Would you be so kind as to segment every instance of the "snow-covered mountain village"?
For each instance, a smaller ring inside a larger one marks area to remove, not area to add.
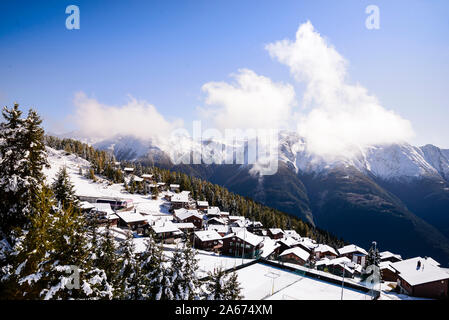
[[[261,222],[248,220],[244,215],[234,215],[192,197],[189,191],[182,191],[179,184],[170,184],[158,180],[151,174],[136,175],[134,167],[125,167],[116,162],[116,166],[125,173],[125,183],[136,182],[148,185],[149,190],[157,189],[156,196],[133,195],[125,191],[123,184],[111,184],[106,180],[100,179],[94,182],[79,174],[80,170],[87,171],[91,167],[88,162],[65,152],[47,148],[51,167],[46,173],[47,179],[55,178],[58,171],[65,166],[74,186],[84,212],[95,212],[102,221],[100,230],[104,230],[104,225],[108,224],[111,232],[119,243],[126,240],[126,233],[132,230],[135,253],[145,252],[147,237],[151,234],[162,247],[166,256],[170,257],[177,248],[190,240],[200,262],[197,274],[201,278],[220,267],[229,271],[236,270],[242,290],[242,297],[246,299],[407,299],[413,297],[439,298],[447,295],[449,269],[440,267],[439,263],[430,257],[416,257],[403,260],[400,255],[385,251],[379,253],[378,259],[382,282],[370,287],[369,282],[362,282],[362,274],[367,266],[367,261],[371,252],[352,243],[338,249],[298,234],[295,230],[283,230],[279,228],[265,228]],[[341,284],[345,287],[342,291]]]
[[[169,183],[155,167],[143,170],[141,166],[115,161],[114,157],[75,140],[46,137],[39,127],[39,117],[32,111],[23,119],[17,105],[12,109],[4,108],[3,115],[6,121],[2,123],[0,148],[2,172],[2,230],[1,253],[3,294],[31,299],[80,298],[167,299],[334,300],[365,300],[440,299],[448,296],[449,270],[430,257],[415,257],[404,259],[398,254],[380,250],[381,245],[373,241],[371,248],[363,248],[355,244],[346,243],[340,247],[333,247],[292,229],[265,226],[261,221],[250,219],[247,212],[228,212],[217,206],[210,205],[207,199],[194,197],[191,191],[183,190],[180,183]],[[74,265],[81,276],[77,289],[73,287],[71,275],[65,275]],[[18,204],[24,205],[22,216],[17,213]],[[95,157],[95,163],[88,161],[88,157]],[[97,167],[102,162],[103,170]]]

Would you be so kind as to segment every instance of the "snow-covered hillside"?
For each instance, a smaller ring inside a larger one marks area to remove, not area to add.
[[[154,200],[147,196],[136,194],[130,194],[124,190],[123,184],[110,184],[107,180],[98,179],[98,182],[94,182],[80,174],[79,169],[81,168],[84,174],[90,167],[89,162],[73,154],[69,154],[62,150],[56,150],[46,146],[50,167],[43,170],[46,177],[47,183],[52,183],[58,171],[65,165],[71,181],[74,185],[76,195],[80,196],[99,197],[109,197],[127,199],[132,199],[135,206],[140,210],[150,212],[157,212],[168,213],[168,211],[163,205],[163,199]]]

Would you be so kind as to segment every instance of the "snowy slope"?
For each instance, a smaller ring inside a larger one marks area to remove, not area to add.
[[[84,172],[91,167],[89,162],[73,154],[68,154],[62,150],[56,150],[46,146],[50,168],[44,168],[47,183],[52,183],[58,171],[65,165],[71,181],[74,185],[76,195],[96,197],[110,197],[126,199],[132,199],[134,204],[139,211],[168,214],[168,210],[164,205],[164,199],[153,200],[148,196],[127,193],[124,189],[123,184],[114,184],[110,185],[106,180],[99,179],[97,183],[79,174],[80,166]]]
[[[427,162],[433,166],[441,175],[444,178],[449,181],[449,150],[443,150],[435,146],[431,145],[427,145],[420,148],[422,151]]]

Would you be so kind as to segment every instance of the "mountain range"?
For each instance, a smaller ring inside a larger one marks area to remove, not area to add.
[[[276,174],[263,176],[254,173],[253,165],[246,163],[242,165],[204,164],[173,164],[166,150],[185,149],[187,141],[180,139],[174,143],[162,145],[132,137],[116,137],[109,139],[89,141],[95,148],[112,151],[118,160],[137,161],[186,173],[226,187],[232,191],[303,219],[348,241],[368,248],[374,240],[381,249],[397,252],[406,257],[419,256],[430,256],[436,259],[443,265],[449,265],[449,150],[430,145],[418,147],[406,143],[372,146],[357,149],[349,154],[342,154],[329,157],[308,152],[307,142],[294,132],[280,132],[279,137],[278,169]],[[203,150],[203,154],[211,154],[211,141],[194,146],[193,153]]]

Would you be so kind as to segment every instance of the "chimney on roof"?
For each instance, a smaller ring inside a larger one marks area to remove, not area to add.
[[[421,266],[421,262],[422,261],[418,260],[417,265],[417,270],[419,270]]]

